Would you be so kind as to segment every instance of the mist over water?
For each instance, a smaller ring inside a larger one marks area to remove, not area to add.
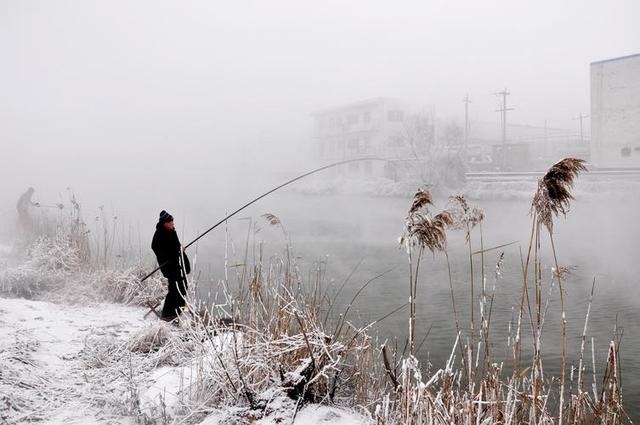
[[[336,314],[342,313],[356,292],[369,280],[383,273],[358,296],[349,314],[350,320],[359,325],[377,321],[407,301],[409,275],[407,253],[397,242],[411,200],[349,196],[308,196],[286,193],[277,195],[252,209],[240,219],[230,221],[227,235],[235,247],[229,249],[230,263],[242,262],[248,236],[250,257],[261,251],[266,265],[274,255],[283,254],[285,240],[280,229],[271,227],[259,216],[266,211],[277,215],[290,235],[299,266],[310,280],[314,279],[319,262],[323,262],[324,284],[330,287],[329,293],[334,295],[348,275],[353,274],[337,298]],[[608,202],[578,196],[566,220],[557,220],[554,230],[559,264],[572,270],[565,283],[568,329],[568,365],[577,367],[582,333],[592,285],[595,278],[595,292],[589,320],[585,353],[589,386],[591,381],[591,337],[595,341],[596,367],[605,363],[609,341],[616,334],[623,334],[622,351],[623,372],[628,376],[624,388],[630,416],[637,417],[640,389],[631,378],[639,366],[640,344],[638,330],[640,297],[634,291],[640,271],[636,256],[640,249],[640,231],[633,223],[639,205],[637,200],[612,200]],[[495,291],[491,323],[492,352],[509,367],[512,349],[506,345],[510,326],[515,327],[522,283],[521,255],[526,257],[531,223],[529,214],[530,200],[519,199],[510,201],[483,200],[471,202],[484,209],[485,217],[482,227],[482,242],[485,248],[516,242],[510,246],[486,253],[484,257],[486,288],[489,295]],[[431,362],[435,368],[443,367],[451,352],[456,335],[446,261],[444,254],[427,254],[422,263],[418,288],[418,342],[425,340],[417,356],[422,360]],[[451,231],[449,235],[451,269],[457,307],[463,328],[469,326],[469,265],[464,233]],[[557,285],[556,281],[547,310],[542,348],[546,374],[558,375],[560,366],[561,331]],[[224,277],[225,230],[220,230],[198,246],[199,266],[210,268],[214,282],[199,288],[203,297],[220,289],[215,280]],[[381,341],[404,347],[408,326],[408,309],[403,309],[374,326]],[[547,298],[553,275],[553,259],[550,246],[543,244],[543,297]],[[531,356],[532,341],[527,323],[523,328],[523,359]],[[477,254],[474,258],[476,298],[481,290],[480,276],[481,258]],[[501,251],[504,255],[501,277],[495,278],[495,268]],[[473,250],[480,250],[480,234],[477,230],[472,237]],[[435,199],[436,207],[445,207],[447,199]],[[479,307],[476,303],[475,312],[478,322]]]
[[[96,237],[95,222],[106,218],[120,239],[150,269],[156,266],[150,244],[160,210],[171,211],[184,244],[243,204],[288,179],[328,162],[318,157],[314,111],[381,96],[398,98],[437,121],[436,140],[444,139],[446,123],[463,123],[463,95],[471,95],[469,117],[471,133],[485,124],[499,126],[497,90],[510,89],[509,124],[565,129],[578,139],[577,116],[590,111],[589,62],[638,52],[640,2],[539,1],[532,5],[496,0],[455,3],[445,1],[263,2],[192,2],[180,4],[165,1],[109,2],[82,1],[30,2],[0,0],[0,244],[10,246],[16,241],[16,200],[30,185],[35,188],[34,200],[42,205],[33,214],[59,214],[53,207],[77,195],[92,239]],[[291,241],[298,266],[308,282],[321,270],[323,285],[332,296],[351,274],[331,313],[340,314],[363,284],[381,273],[355,301],[348,318],[358,325],[374,322],[408,301],[408,258],[398,241],[411,200],[409,196],[373,196],[345,191],[315,191],[303,181],[271,195],[222,225],[192,248],[199,275],[198,291],[203,300],[214,303],[226,273],[233,291],[235,265],[243,262],[245,253],[268,264]],[[595,338],[596,366],[604,364],[611,335],[622,333],[623,394],[631,417],[640,420],[640,281],[640,238],[638,185],[625,186],[614,178],[597,193],[581,188],[567,217],[557,219],[554,234],[559,264],[572,270],[565,285],[568,328],[569,366],[576,363],[590,291],[595,278],[595,292],[587,335],[588,376],[591,372],[590,339]],[[504,195],[497,186],[494,195],[469,200],[483,210],[482,247],[512,244],[474,258],[476,296],[480,293],[482,260],[488,292],[495,293],[491,328],[494,354],[508,362],[510,323],[519,304],[522,281],[522,257],[526,255],[531,230],[530,197]],[[423,257],[418,288],[418,342],[428,333],[417,355],[439,369],[449,356],[456,336],[446,260],[440,253]],[[462,232],[449,232],[449,255],[456,301],[462,323],[467,327],[470,307],[468,249]],[[553,288],[542,349],[546,373],[558,374],[561,345],[558,288]],[[374,326],[380,342],[397,340],[398,347],[405,345],[409,312],[404,308]],[[543,294],[546,299],[553,276],[551,248],[543,234]],[[446,208],[448,188],[436,187],[436,208]],[[332,173],[322,173],[313,182],[342,184]],[[283,227],[271,226],[260,216],[275,213]],[[505,252],[502,274],[496,279],[495,268],[500,252]],[[479,228],[472,235],[472,250],[481,250]],[[531,337],[525,330],[523,351],[530,355]]]

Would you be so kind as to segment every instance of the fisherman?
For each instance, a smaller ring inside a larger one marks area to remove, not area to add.
[[[190,274],[190,264],[188,258],[181,245],[175,229],[173,216],[164,210],[160,214],[151,246],[155,254],[162,273],[168,280],[168,292],[162,310],[161,319],[167,321],[171,321],[178,317],[182,310],[186,305],[186,297],[187,285],[186,274]]]
[[[18,226],[21,231],[25,234],[29,234],[32,230],[33,225],[32,220],[30,215],[30,211],[31,207],[36,205],[38,205],[31,200],[35,191],[33,187],[29,187],[26,192],[23,193],[18,200],[16,207],[18,214]]]

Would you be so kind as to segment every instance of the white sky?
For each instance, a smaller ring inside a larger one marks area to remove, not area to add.
[[[89,185],[98,181],[106,192],[129,182],[148,185],[169,172],[186,180],[191,170],[215,168],[233,174],[248,173],[239,166],[290,154],[292,142],[304,147],[309,141],[311,110],[374,96],[398,97],[423,105],[434,105],[439,116],[461,115],[463,94],[470,93],[472,119],[497,120],[495,91],[507,87],[512,93],[508,102],[517,109],[508,116],[512,123],[540,125],[547,119],[550,126],[577,127],[576,114],[589,111],[589,62],[640,52],[639,0],[614,1],[299,1],[62,1],[0,0],[0,177],[12,183],[11,196],[28,185],[60,187]]]

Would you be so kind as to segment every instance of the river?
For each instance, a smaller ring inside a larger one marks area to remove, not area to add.
[[[260,230],[256,234],[251,230],[251,245],[262,241],[265,257],[283,250],[284,236],[280,228],[269,226],[259,215],[269,212],[278,216],[290,237],[299,265],[305,274],[314,269],[317,261],[326,261],[326,280],[335,290],[355,268],[352,277],[338,298],[336,311],[340,312],[364,282],[381,273],[386,273],[371,283],[356,300],[349,315],[354,322],[362,324],[378,319],[408,300],[408,263],[406,251],[397,244],[411,199],[339,195],[315,196],[285,193],[276,195],[253,207],[238,219],[230,221],[227,234],[239,257],[244,251],[250,217]],[[638,222],[638,198],[604,203],[600,197],[592,200],[577,198],[566,218],[557,218],[554,233],[559,263],[572,270],[565,284],[568,328],[568,368],[577,362],[582,332],[592,284],[595,278],[595,292],[586,339],[594,338],[597,373],[603,372],[608,346],[615,330],[622,335],[622,368],[623,392],[626,408],[633,419],[640,420],[640,348],[639,321],[640,291],[636,289],[640,268],[640,226]],[[485,200],[471,203],[483,209],[482,239],[484,248],[517,242],[502,249],[489,252],[484,256],[486,287],[491,292],[495,289],[491,328],[492,349],[497,358],[508,358],[507,340],[513,307],[519,306],[522,281],[521,250],[526,255],[531,225],[528,199],[507,201]],[[417,356],[424,362],[431,362],[435,368],[443,367],[456,338],[446,260],[442,253],[428,254],[422,261],[417,296],[417,339],[419,343],[431,329]],[[470,310],[468,249],[463,232],[449,231],[449,251],[455,295],[462,322],[467,324]],[[543,356],[545,372],[558,375],[561,343],[559,294],[556,288],[552,294],[544,331]],[[214,281],[224,277],[225,230],[212,234],[198,248],[199,266]],[[398,345],[403,344],[407,334],[408,310],[404,309],[380,322],[374,329],[381,339],[398,338]],[[548,297],[553,265],[550,247],[545,241],[543,245],[543,297]],[[480,293],[481,257],[475,256],[475,295]],[[501,278],[495,278],[495,267],[500,252],[505,252]],[[477,228],[472,236],[472,250],[480,250],[480,232]],[[590,343],[587,347],[587,374],[591,374]],[[446,207],[446,199],[435,199],[436,210]],[[203,295],[211,289],[204,284],[199,292]],[[196,221],[206,223],[204,216]]]

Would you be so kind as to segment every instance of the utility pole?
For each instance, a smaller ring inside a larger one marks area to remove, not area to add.
[[[470,99],[468,94],[466,94],[465,99],[464,97],[463,101],[465,105],[465,114],[464,135],[464,147],[465,151],[467,150],[469,131],[468,107],[469,103],[472,103]]]
[[[581,145],[585,144],[584,143],[583,126],[583,119],[589,117],[589,115],[588,114],[584,114],[580,112],[579,116],[572,119],[577,120],[581,121],[580,122],[580,135]]]
[[[511,108],[507,108],[507,96],[511,93],[505,88],[503,91],[495,93],[496,96],[502,96],[502,108],[495,111],[502,113],[502,161],[501,168],[504,169],[506,168],[507,154],[506,148],[507,132],[507,111],[511,111],[515,109]]]

